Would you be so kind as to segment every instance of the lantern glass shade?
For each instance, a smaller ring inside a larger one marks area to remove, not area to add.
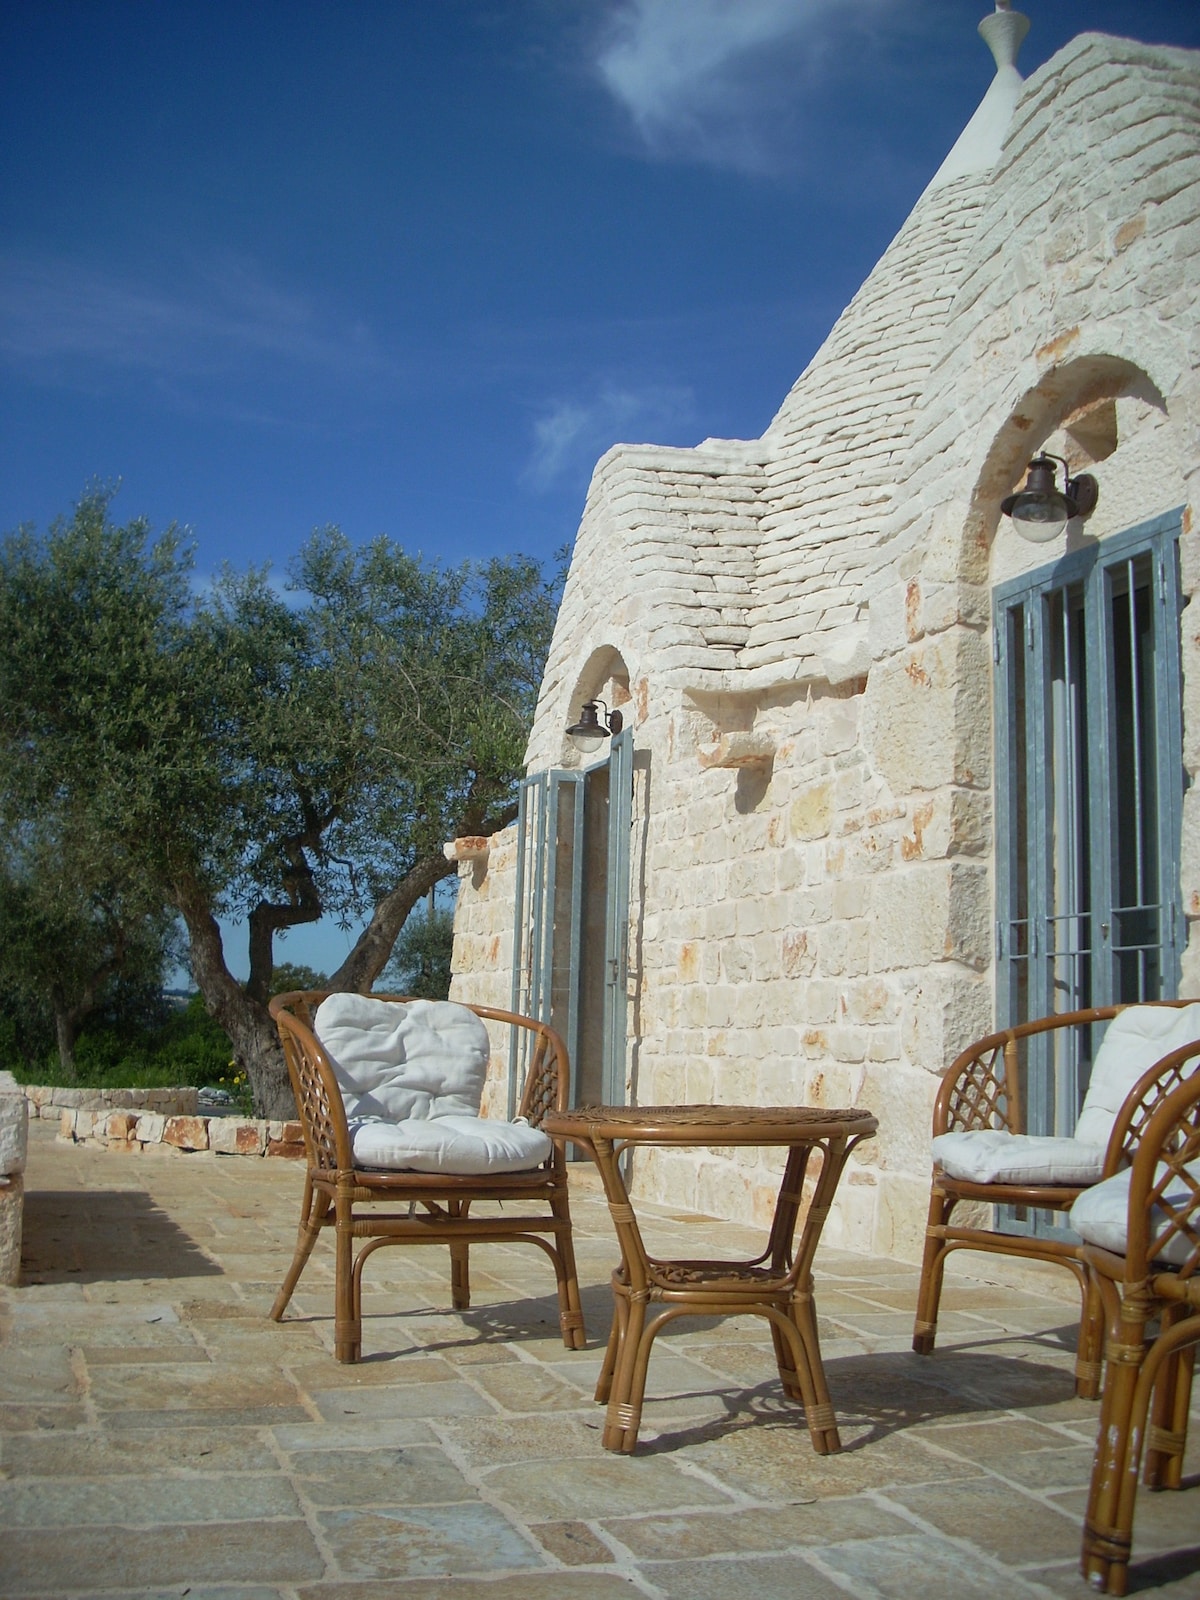
[[[596,702],[587,702],[582,706],[578,722],[568,728],[567,733],[576,747],[584,754],[591,754],[597,751],[610,735],[608,728],[601,724],[598,715],[598,706]]]
[[[1044,493],[1023,492],[1016,495],[1010,515],[1018,532],[1028,540],[1035,542],[1046,542],[1056,537],[1070,519],[1066,498],[1058,492]]]

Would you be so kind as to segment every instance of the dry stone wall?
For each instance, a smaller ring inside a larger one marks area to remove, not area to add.
[[[67,1108],[60,1112],[59,1140],[70,1143],[96,1145],[134,1155],[156,1150],[179,1154],[203,1153],[304,1159],[303,1129],[299,1121],[287,1121],[192,1115],[167,1115],[152,1111]]]

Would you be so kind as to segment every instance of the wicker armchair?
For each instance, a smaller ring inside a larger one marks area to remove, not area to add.
[[[452,1304],[457,1311],[470,1305],[469,1245],[489,1241],[533,1243],[549,1254],[556,1275],[562,1337],[567,1349],[582,1349],[586,1341],[574,1256],[564,1148],[556,1142],[548,1159],[531,1170],[463,1174],[404,1170],[377,1171],[356,1165],[342,1092],[329,1055],[313,1032],[313,1015],[327,993],[308,991],[283,994],[271,1000],[270,1010],[278,1026],[302,1124],[308,1163],[296,1252],[270,1313],[280,1321],[322,1228],[335,1230],[335,1354],[341,1362],[360,1359],[362,1276],[367,1258],[384,1245],[445,1243],[450,1251]],[[548,1025],[505,1011],[472,1006],[475,1016],[527,1032],[529,1062],[518,1113],[536,1128],[549,1110],[565,1109],[569,1101],[569,1059],[561,1037]],[[484,1201],[505,1202],[505,1210],[486,1215],[472,1214],[471,1206]],[[372,999],[406,1004],[405,997],[384,995]]]
[[[1142,1124],[1141,1140],[1131,1168],[1094,1187],[1075,1204],[1071,1221],[1084,1240],[1081,1255],[1103,1309],[1105,1329],[1105,1377],[1096,1449],[1083,1535],[1082,1572],[1097,1591],[1125,1595],[1140,1461],[1145,1450],[1144,1480],[1148,1488],[1180,1489],[1196,1346],[1200,1341],[1200,1055],[1198,1043],[1165,1057],[1152,1081],[1146,1082],[1135,1114]]]
[[[1113,1125],[1102,1167],[1079,1181],[981,1181],[949,1175],[935,1159],[913,1341],[915,1352],[928,1355],[934,1347],[946,1256],[955,1249],[966,1248],[1061,1264],[1075,1274],[1081,1291],[1082,1312],[1075,1373],[1077,1394],[1091,1399],[1099,1395],[1101,1324],[1099,1305],[1076,1239],[1065,1229],[1056,1236],[1000,1232],[986,1220],[952,1222],[955,1209],[963,1201],[1067,1213],[1086,1188],[1130,1162],[1141,1133],[1141,1119],[1133,1114],[1143,1079],[1138,1081]],[[1110,1006],[1065,1013],[1017,1025],[985,1037],[964,1051],[945,1074],[935,1101],[933,1137],[956,1132],[998,1131],[1020,1135],[1025,1131],[1024,1095],[1027,1043],[1037,1035],[1109,1021],[1130,1007]],[[1154,1004],[1179,1009],[1193,1003],[1182,999]]]

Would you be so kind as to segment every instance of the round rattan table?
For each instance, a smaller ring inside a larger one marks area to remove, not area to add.
[[[755,1314],[769,1321],[784,1394],[802,1403],[814,1448],[821,1455],[840,1449],[840,1440],[821,1360],[813,1295],[812,1262],[845,1162],[856,1145],[877,1131],[876,1117],[864,1109],[721,1106],[625,1107],[594,1105],[548,1114],[543,1125],[549,1135],[570,1140],[588,1153],[598,1168],[619,1241],[621,1259],[612,1276],[614,1319],[595,1398],[608,1406],[602,1444],[609,1450],[631,1454],[636,1447],[651,1346],[660,1329],[679,1316]],[[621,1168],[623,1152],[636,1145],[716,1147],[742,1146],[787,1148],[787,1161],[766,1245],[761,1254],[748,1260],[671,1260],[652,1257],[646,1249]],[[805,1183],[814,1151],[820,1154],[819,1171]]]

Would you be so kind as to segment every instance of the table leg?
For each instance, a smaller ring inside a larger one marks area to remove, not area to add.
[[[610,1451],[632,1454],[636,1446],[649,1352],[649,1342],[643,1339],[647,1299],[645,1294],[624,1289],[619,1293],[625,1307],[622,1330],[601,1444]]]
[[[820,1350],[816,1316],[811,1281],[802,1288],[798,1287],[791,1302],[789,1319],[797,1331],[798,1338],[803,1348],[803,1362],[812,1397],[804,1396],[806,1417],[815,1452],[821,1455],[838,1452],[841,1447],[835,1414],[825,1374]]]
[[[623,1289],[624,1281],[618,1268],[612,1275],[613,1295],[613,1315],[609,1338],[603,1364],[594,1395],[596,1402],[604,1403],[609,1400],[615,1371],[625,1333],[626,1311]]]

